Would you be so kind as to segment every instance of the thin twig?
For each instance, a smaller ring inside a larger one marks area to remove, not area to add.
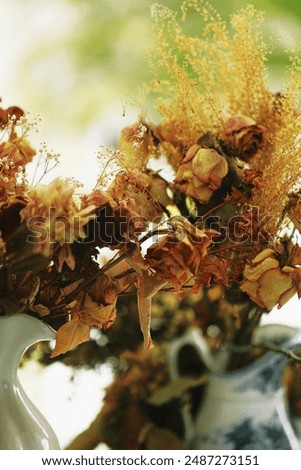
[[[102,268],[87,279],[86,279],[81,283],[71,292],[65,297],[61,303],[52,308],[51,307],[51,311],[59,309],[64,307],[74,300],[78,294],[80,292],[89,285],[100,276],[104,274],[107,271],[115,266],[120,262],[125,259],[128,253],[124,253],[117,258],[103,266]]]
[[[232,343],[227,345],[233,352],[237,352],[244,353],[248,352],[252,349],[257,348],[261,348],[267,351],[270,351],[282,354],[292,361],[296,362],[301,363],[301,357],[294,353],[293,351],[283,347],[270,342],[263,342],[259,343],[253,343],[246,345],[235,345]]]
[[[293,351],[270,342],[265,342],[258,344],[259,345],[254,344],[254,347],[260,347],[266,350],[271,351],[285,355],[287,358],[295,362],[301,363],[301,357],[294,353]]]
[[[216,253],[228,250],[233,251],[231,250],[235,250],[238,248],[243,248],[241,247],[247,248],[245,247],[250,248],[254,247],[254,244],[246,244],[242,242],[243,243],[238,243],[234,246],[229,245],[223,246],[217,249],[210,251],[210,254],[216,254]]]
[[[177,293],[177,292],[174,287],[167,287],[165,288],[161,288],[158,292],[158,293],[162,292],[166,292]],[[126,290],[130,287],[126,287],[128,288],[126,289],[119,294],[119,296],[122,295],[122,296],[135,295],[137,294],[137,291],[125,292]],[[193,285],[186,285],[182,286],[182,289],[189,289],[193,288]]]

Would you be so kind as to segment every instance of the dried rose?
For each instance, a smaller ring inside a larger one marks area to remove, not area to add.
[[[266,186],[266,182],[263,177],[263,172],[254,168],[249,168],[251,169],[245,169],[244,172],[244,177],[242,181],[245,185],[250,185],[257,189],[261,189],[265,187]]]
[[[178,170],[175,180],[175,185],[183,192],[187,195],[195,198],[202,203],[207,203],[215,190],[216,191],[221,186],[223,179],[228,174],[228,165],[225,158],[212,149],[205,149],[195,145],[189,149]]]
[[[279,309],[296,293],[296,289],[293,278],[294,268],[287,266],[281,268],[277,259],[274,251],[270,249],[265,249],[251,261],[251,263],[245,266],[244,273],[244,279],[241,284],[240,289],[244,292],[248,294],[251,299],[261,307],[269,311],[277,305]]]
[[[258,124],[251,118],[241,115],[237,115],[229,118],[224,124],[226,139],[234,151],[238,153],[239,157],[243,160],[248,161],[266,144],[268,135],[268,130],[265,126]]]

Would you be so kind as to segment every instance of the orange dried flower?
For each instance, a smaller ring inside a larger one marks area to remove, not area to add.
[[[253,168],[249,168],[251,169],[245,169],[244,172],[244,177],[242,181],[243,183],[247,185],[251,185],[257,189],[261,189],[265,187],[266,183],[263,177],[263,172],[260,170]]]
[[[6,157],[11,160],[14,164],[15,171],[18,171],[18,166],[22,166],[24,168],[27,163],[31,162],[36,153],[34,149],[30,145],[26,139],[18,137],[15,133],[12,133],[8,142],[3,142],[0,146],[0,158]]]
[[[150,267],[154,269],[158,277],[163,280],[171,283],[177,291],[184,285],[191,276],[197,276],[202,262],[207,254],[207,251],[216,232],[208,230],[201,230],[187,222],[184,223],[180,220],[175,224],[176,232],[161,238],[160,240],[149,248],[145,257]]]
[[[274,251],[270,249],[265,249],[254,258],[244,269],[244,279],[240,287],[242,291],[248,294],[251,299],[261,307],[269,311],[278,304],[278,308],[282,307],[296,292],[296,288],[293,279],[294,268],[287,266],[281,268]]]
[[[52,251],[53,244],[58,243],[62,246],[66,243],[71,243],[75,240],[86,237],[84,227],[93,216],[92,213],[94,206],[89,206],[84,209],[80,209],[75,203],[73,195],[75,187],[70,186],[64,181],[58,178],[47,185],[40,185],[34,188],[29,189],[27,195],[28,199],[28,203],[20,212],[22,222],[26,222],[30,231],[33,236],[32,241],[35,251],[49,257]]]
[[[214,150],[201,148],[195,144],[191,149],[189,149],[178,170],[175,180],[175,186],[187,195],[195,198],[202,203],[207,203],[215,190],[217,190],[221,186],[223,179],[228,174],[228,165],[226,159]]]
[[[267,143],[268,131],[265,126],[256,124],[254,120],[246,116],[241,115],[237,115],[229,118],[224,124],[226,139],[230,145],[230,146],[238,155],[243,161],[248,161],[257,154],[258,151]]]
[[[108,192],[114,200],[126,208],[133,211],[133,216],[139,217],[144,220],[144,227],[146,221],[153,221],[162,215],[162,210],[159,204],[160,200],[155,197],[156,185],[153,176],[144,173],[136,172],[130,172],[120,171],[117,175],[114,181],[108,190]],[[160,186],[161,188],[157,195],[162,197],[166,201],[162,191],[163,187],[161,179]],[[165,196],[167,196],[166,191],[166,185],[165,188]]]

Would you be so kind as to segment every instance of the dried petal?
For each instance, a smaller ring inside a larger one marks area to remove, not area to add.
[[[194,145],[187,153],[178,169],[175,180],[175,185],[188,196],[194,197],[202,203],[207,203],[215,190],[216,190],[221,186],[223,179],[228,174],[228,165],[225,158],[212,149],[199,148],[198,151]]]
[[[240,287],[242,291],[247,293],[251,299],[261,307],[269,311],[278,304],[279,308],[287,302],[296,292],[296,288],[293,281],[294,268],[287,266],[281,268],[277,259],[274,251],[270,249],[266,249],[253,259],[250,265],[247,265],[244,270],[244,279]]]

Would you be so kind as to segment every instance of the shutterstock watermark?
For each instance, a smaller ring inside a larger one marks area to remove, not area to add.
[[[175,236],[169,238],[171,242],[177,243],[189,236],[195,244],[202,243],[202,237],[186,228],[182,217],[176,216],[163,220],[161,216],[151,222],[144,216],[127,217],[122,210],[113,210],[107,207],[102,207],[96,217],[91,216],[84,224],[80,216],[67,217],[57,215],[55,208],[49,208],[48,216],[33,216],[27,220],[28,235],[27,242],[34,244],[55,244],[58,240],[68,244],[73,243],[75,239],[85,244],[117,245],[128,238],[125,234],[130,234],[130,238],[139,240],[139,236],[145,239],[145,234],[149,232],[151,241],[156,242],[166,227],[170,229],[170,234]],[[271,239],[268,228],[274,217],[269,214],[261,218],[258,206],[250,206],[247,216],[237,214],[224,221],[220,216],[199,217],[193,226],[201,230],[215,230],[214,242],[220,244],[226,241],[239,244],[262,243],[268,243]]]

